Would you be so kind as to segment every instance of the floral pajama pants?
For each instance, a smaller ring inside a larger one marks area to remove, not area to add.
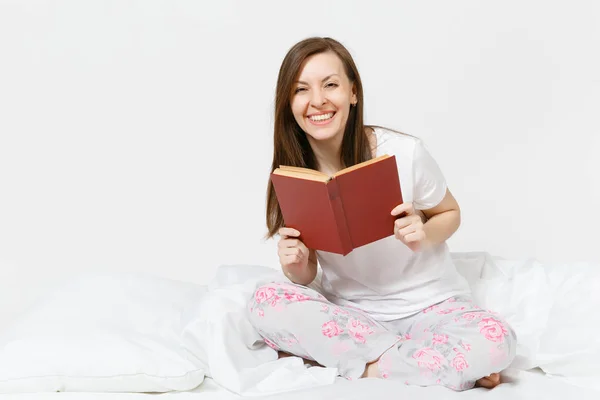
[[[356,379],[362,376],[368,363],[378,360],[380,378],[399,379],[408,384],[423,386],[442,385],[454,390],[465,390],[473,387],[476,380],[507,368],[514,358],[516,350],[516,335],[507,323],[497,315],[475,306],[469,296],[457,296],[430,307],[413,316],[388,322],[377,321],[355,308],[337,306],[313,289],[290,283],[273,282],[259,287],[248,303],[248,313],[251,323],[263,338],[266,344],[274,349],[314,361],[326,367],[338,368],[339,375],[349,379]]]

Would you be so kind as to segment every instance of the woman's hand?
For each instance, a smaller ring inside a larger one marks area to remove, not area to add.
[[[402,242],[413,251],[417,251],[421,248],[421,244],[426,238],[426,234],[423,227],[424,225],[421,217],[415,210],[412,203],[404,203],[399,205],[392,210],[391,214],[395,216],[401,216],[395,221],[394,228],[394,234],[396,238]]]
[[[280,239],[278,243],[278,256],[284,273],[292,282],[303,285],[308,285],[314,280],[317,270],[316,254],[305,246],[303,242],[299,239],[300,233],[295,229],[283,227],[279,231]]]

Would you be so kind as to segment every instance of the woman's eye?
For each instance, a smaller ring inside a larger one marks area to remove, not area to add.
[[[300,91],[304,91],[307,89],[300,87],[298,88],[296,88],[295,92],[296,94],[302,92]]]
[[[336,87],[339,85],[335,83],[328,83],[327,85],[326,83],[326,87],[330,88],[331,87]]]

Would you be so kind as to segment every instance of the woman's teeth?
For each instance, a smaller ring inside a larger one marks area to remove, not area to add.
[[[308,117],[313,121],[318,122],[327,120],[333,117],[334,113],[328,113],[326,114],[319,115],[315,115]]]

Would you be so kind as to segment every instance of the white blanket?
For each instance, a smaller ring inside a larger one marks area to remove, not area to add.
[[[517,356],[511,367],[524,370],[539,367],[547,373],[569,380],[573,384],[600,389],[600,337],[597,333],[600,326],[600,314],[595,309],[600,300],[600,269],[590,264],[564,265],[544,265],[532,260],[506,260],[483,253],[454,253],[453,257],[459,270],[471,284],[476,301],[483,307],[497,312],[504,316],[517,332],[519,342]],[[285,279],[281,273],[268,268],[240,265],[221,267],[203,300],[187,315],[184,337],[189,348],[205,360],[211,377],[229,390],[245,395],[261,395],[294,389],[330,384],[334,381],[337,370],[322,368],[305,368],[298,357],[276,360],[276,351],[262,345],[260,337],[254,331],[245,317],[245,303],[257,285],[272,278]]]
[[[319,386],[333,383],[338,370],[330,368],[306,368],[301,358],[295,357],[277,359],[277,353],[265,345],[246,317],[245,304],[259,285],[271,279],[286,279],[282,274],[269,268],[244,265],[220,267],[214,280],[209,286],[208,291],[200,302],[185,313],[182,318],[184,343],[194,354],[206,363],[207,375],[230,391],[247,396],[271,394],[292,390]]]
[[[273,279],[286,280],[280,271],[265,267],[245,265],[220,266],[210,285],[202,286],[149,276],[114,273],[77,277],[44,298],[0,336],[0,392],[45,391],[121,391],[138,392],[200,389],[205,375],[228,390],[246,396],[262,396],[327,385],[339,379],[335,368],[305,367],[300,357],[277,358],[277,353],[263,343],[246,318],[245,303],[259,285]],[[522,370],[538,367],[547,373],[577,385],[600,390],[600,334],[600,315],[595,308],[600,302],[600,267],[591,264],[547,265],[531,260],[506,260],[483,253],[454,253],[453,257],[459,270],[469,280],[476,301],[483,307],[502,314],[514,328],[518,337],[517,357],[511,367]]]

